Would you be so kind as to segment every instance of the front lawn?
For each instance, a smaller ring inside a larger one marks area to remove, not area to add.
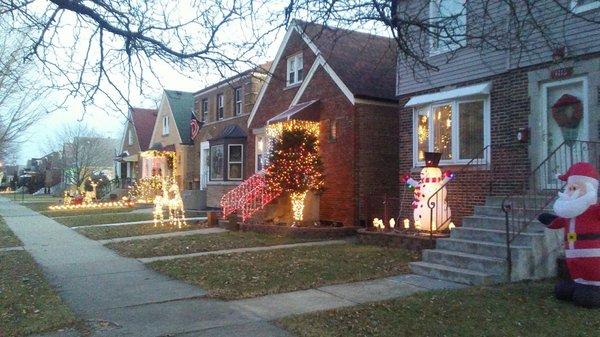
[[[132,207],[108,208],[98,208],[84,209],[62,210],[49,210],[47,206],[44,210],[38,210],[41,214],[50,217],[74,216],[83,215],[105,214],[116,213],[128,213],[138,208]]]
[[[166,224],[163,226],[156,226],[152,223],[127,225],[118,226],[102,227],[81,228],[76,230],[81,234],[91,239],[96,240],[108,239],[156,234],[182,231],[195,230],[208,227],[207,226],[206,222],[189,221],[187,226],[180,228]]]
[[[410,270],[407,263],[419,259],[418,254],[406,250],[365,245],[345,244],[336,244],[332,245],[303,247],[221,255],[213,255],[165,261],[151,262],[149,266],[172,277],[197,285],[208,291],[210,296],[225,299],[238,299],[318,287],[327,285],[367,280],[406,273]]]
[[[451,337],[507,337],[528,336],[543,337],[598,336],[600,329],[600,317],[597,310],[578,308],[571,304],[555,300],[553,296],[553,282],[549,281],[522,283],[490,287],[474,287],[458,290],[439,291],[416,294],[405,298],[373,303],[309,314],[284,318],[277,322],[298,337],[351,337],[355,336],[408,337],[442,336]]]
[[[66,226],[72,227],[103,224],[120,223],[152,220],[153,216],[152,213],[109,213],[107,214],[89,214],[77,216],[62,217],[54,218],[54,220]]]
[[[316,241],[314,240],[303,239],[251,232],[226,232],[215,234],[198,234],[180,237],[175,237],[110,243],[106,245],[109,248],[116,250],[120,255],[137,258],[186,254],[229,249],[253,247],[278,245],[311,241]]]
[[[22,336],[37,333],[52,331],[74,325],[78,320],[66,305],[62,303],[60,299],[46,281],[43,276],[41,271],[29,254],[23,251],[0,252],[0,336]]]
[[[0,215],[0,248],[14,247],[23,245],[19,239],[18,239],[6,224],[3,218]]]

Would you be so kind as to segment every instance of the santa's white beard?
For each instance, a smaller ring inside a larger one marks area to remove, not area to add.
[[[559,216],[563,218],[574,218],[580,215],[586,211],[589,207],[597,203],[597,192],[591,185],[586,188],[587,192],[581,196],[577,193],[571,196],[567,196],[567,195],[563,193],[559,193],[559,197],[554,204],[553,209],[555,213]]]

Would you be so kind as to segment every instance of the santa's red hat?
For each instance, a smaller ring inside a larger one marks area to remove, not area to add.
[[[565,174],[559,176],[558,178],[563,181],[570,183],[591,183],[597,191],[600,177],[598,170],[591,164],[586,162],[579,162],[571,166]]]

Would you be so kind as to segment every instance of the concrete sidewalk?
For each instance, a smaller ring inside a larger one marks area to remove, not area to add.
[[[260,316],[234,303],[204,299],[205,292],[197,287],[172,279],[148,269],[139,261],[119,256],[98,242],[88,239],[55,221],[16,203],[0,197],[0,212],[7,224],[23,243],[24,248],[28,251],[43,269],[48,279],[65,302],[77,314],[93,326],[103,326],[93,330],[92,336],[142,336],[146,337],[182,334],[192,336],[290,336],[287,332],[267,322]],[[94,322],[108,322],[108,324],[94,324]]]

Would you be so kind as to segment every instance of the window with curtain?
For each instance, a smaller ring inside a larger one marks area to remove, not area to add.
[[[229,144],[228,147],[228,180],[242,180],[243,164],[243,145],[239,144]]]
[[[223,180],[224,174],[223,176],[224,164],[224,145],[220,144],[221,145],[215,145],[210,147],[210,180]]]
[[[414,161],[416,165],[424,165],[424,152],[442,152],[441,163],[447,164],[467,162],[477,156],[482,157],[481,151],[489,138],[489,130],[486,126],[486,119],[489,120],[489,113],[485,99],[459,99],[449,102],[435,103],[419,107],[414,109]]]
[[[430,0],[430,19],[432,26],[432,35],[430,41],[431,53],[436,54],[454,50],[464,45],[466,38],[466,17],[467,13],[465,0]]]

